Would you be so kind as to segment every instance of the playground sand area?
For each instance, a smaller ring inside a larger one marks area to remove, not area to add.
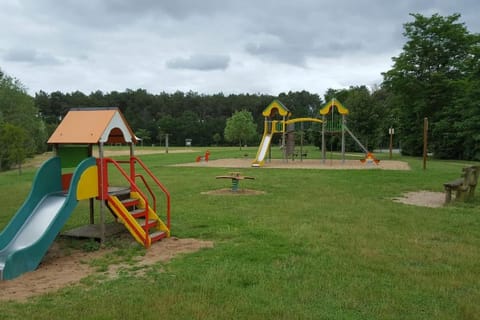
[[[327,159],[324,164],[321,159],[307,159],[291,161],[293,160],[286,161],[282,159],[273,159],[270,161],[267,160],[262,168],[273,168],[296,169],[323,169],[327,170],[332,169],[336,170],[347,169],[356,169],[361,170],[370,169],[393,170],[410,170],[408,163],[403,161],[389,160],[382,160],[378,165],[374,163],[363,163],[359,160],[335,160]],[[238,159],[221,159],[188,163],[173,165],[176,166],[199,167],[213,167],[236,168],[252,168],[252,159],[247,158],[243,159],[236,158]]]
[[[137,256],[134,265],[123,263],[109,265],[107,272],[97,271],[91,264],[97,259],[101,259],[109,255],[114,254],[114,250],[109,248],[102,248],[96,251],[89,252],[67,248],[59,241],[54,242],[37,270],[26,273],[12,280],[0,281],[0,301],[26,301],[28,298],[55,291],[71,285],[81,285],[81,280],[93,274],[98,279],[110,280],[118,277],[120,272],[140,276],[144,275],[155,263],[166,263],[177,255],[195,252],[203,248],[213,248],[213,242],[193,239],[182,239],[171,237],[155,243],[146,251],[144,256]]]

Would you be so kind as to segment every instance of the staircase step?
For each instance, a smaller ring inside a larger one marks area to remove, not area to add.
[[[151,232],[150,237],[152,242],[158,241],[166,237],[167,236],[166,232],[162,231],[157,231],[152,233]]]
[[[135,218],[138,218],[146,216],[145,215],[146,210],[143,208],[137,208],[139,209],[134,209],[128,212]]]
[[[148,222],[148,227],[151,228],[157,226],[158,220],[153,219],[149,219]],[[147,225],[145,222],[145,219],[137,219],[137,222],[141,225],[144,230]]]
[[[120,200],[127,198],[130,196],[130,188],[128,187],[119,187],[109,186],[108,189],[108,193],[113,196],[117,196]]]
[[[121,203],[126,207],[130,207],[135,206],[139,204],[139,199],[135,198],[127,198],[122,200],[121,199]]]

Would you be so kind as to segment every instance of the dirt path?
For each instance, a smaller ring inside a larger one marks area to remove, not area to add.
[[[392,199],[393,201],[398,202],[405,204],[435,208],[443,207],[445,200],[445,194],[442,192],[437,192],[427,191],[421,190],[423,191],[411,192],[406,193],[401,197]]]

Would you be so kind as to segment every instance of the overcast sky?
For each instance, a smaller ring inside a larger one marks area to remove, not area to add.
[[[381,73],[390,69],[393,57],[399,54],[405,41],[402,35],[404,23],[412,21],[411,13],[448,15],[459,12],[470,33],[480,33],[480,0],[290,0],[237,0],[30,0],[0,0],[0,69],[21,81],[32,95],[40,90],[70,92],[79,90],[87,94],[98,89],[106,92],[143,88],[152,93],[183,91],[195,91],[199,93],[263,93],[276,95],[282,92],[305,90],[322,95],[329,88],[339,89],[355,85],[375,85],[382,81]]]

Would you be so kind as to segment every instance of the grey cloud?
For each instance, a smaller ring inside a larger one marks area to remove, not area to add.
[[[28,84],[28,78],[41,89],[51,88],[56,90],[66,86],[64,74],[78,78],[88,74],[94,75],[101,84],[118,84],[117,88],[131,87],[133,82],[138,83],[155,78],[151,87],[188,88],[200,85],[226,91],[249,86],[279,88],[300,87],[311,88],[319,82],[310,80],[325,75],[314,73],[329,67],[342,73],[361,74],[361,79],[367,79],[366,71],[354,69],[366,63],[372,65],[368,72],[376,77],[388,67],[391,56],[400,51],[405,41],[402,24],[412,20],[408,13],[448,15],[459,11],[470,32],[480,32],[480,0],[435,0],[425,1],[411,0],[393,1],[371,0],[354,1],[350,0],[263,0],[226,1],[222,0],[142,0],[138,1],[124,0],[79,1],[75,0],[9,0],[0,2],[0,64]],[[271,77],[269,72],[273,70],[288,73],[288,77]],[[158,52],[167,55],[168,62],[158,65]],[[118,77],[118,70],[125,70],[125,65],[129,68],[128,77]],[[48,68],[29,68],[36,65],[55,65],[55,72]],[[71,87],[93,85],[89,83],[72,83]],[[226,72],[197,72],[222,69]],[[202,80],[195,83],[191,80],[196,77]],[[213,53],[229,53],[217,55],[199,53]],[[49,80],[38,82],[40,78]]]
[[[340,57],[349,54],[356,53],[369,50],[363,42],[352,39],[339,40],[333,39],[306,36],[298,35],[297,37],[285,38],[276,37],[272,40],[266,40],[255,42],[250,42],[245,45],[245,50],[250,54],[261,58],[261,59],[284,63],[296,66],[305,67],[308,57]]]
[[[29,48],[12,48],[5,53],[3,57],[7,61],[29,63],[36,65],[56,65],[61,64],[61,61],[57,58],[49,53],[39,51],[35,49]]]
[[[107,30],[120,26],[130,25],[134,23],[145,21],[145,19],[162,20],[166,18],[170,18],[176,20],[184,20],[194,16],[209,16],[214,15],[217,11],[229,8],[222,0],[206,0],[202,1],[192,0],[161,1],[153,0],[134,1],[128,0],[79,1],[75,0],[64,0],[60,1],[52,0],[36,1],[30,0],[30,5],[43,14],[35,17],[35,19],[42,19],[41,16],[50,17],[54,16],[56,21],[61,21],[64,23],[94,29],[100,27]]]
[[[177,58],[167,61],[166,66],[170,69],[187,69],[204,71],[217,70],[223,70],[227,69],[231,58],[227,55],[212,55],[196,54],[186,58]]]

